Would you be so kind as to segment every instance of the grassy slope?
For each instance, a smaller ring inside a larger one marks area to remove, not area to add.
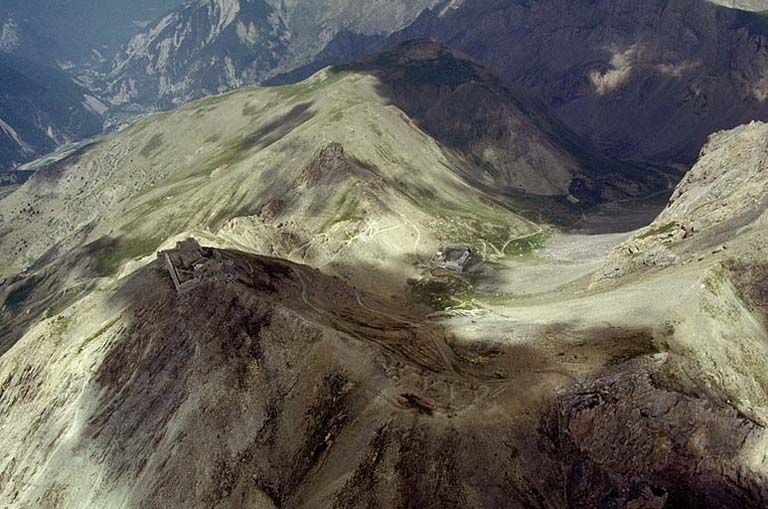
[[[250,89],[194,102],[176,111],[152,116],[38,174],[31,183],[3,203],[0,219],[22,226],[0,242],[0,247],[18,265],[5,269],[20,270],[18,263],[40,257],[51,241],[35,236],[45,230],[65,247],[84,242],[73,235],[85,226],[89,231],[85,242],[93,244],[110,238],[109,248],[96,253],[99,274],[115,274],[124,263],[152,253],[167,239],[194,229],[216,232],[234,218],[256,216],[273,207],[280,213],[266,221],[265,240],[293,235],[293,242],[278,246],[276,254],[265,244],[249,247],[285,257],[302,244],[326,237],[330,243],[314,251],[314,262],[361,266],[388,258],[391,266],[428,258],[440,242],[503,242],[535,231],[533,225],[465,183],[438,144],[378,95],[374,78],[349,72],[321,74],[303,83],[270,89]],[[302,172],[315,151],[332,141],[343,144],[352,168],[348,174],[329,176],[309,190]],[[33,240],[27,246],[15,243],[20,236]]]

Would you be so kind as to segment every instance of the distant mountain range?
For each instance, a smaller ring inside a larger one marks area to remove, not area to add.
[[[565,124],[589,138],[613,157],[680,162],[686,164],[694,160],[709,134],[754,119],[768,119],[768,19],[762,14],[728,9],[700,0],[598,0],[594,1],[542,0],[536,1],[454,0],[426,13],[394,39],[398,40],[428,36],[461,50],[499,72],[508,82],[526,89],[552,107]]]
[[[526,89],[555,110],[562,121],[614,157],[687,164],[693,160],[709,133],[756,118],[768,118],[768,24],[761,14],[725,8],[702,0],[608,1],[541,0],[532,2],[498,0],[394,2],[381,6],[372,1],[354,4],[338,1],[280,3],[263,0],[234,1],[208,0],[188,4],[146,29],[121,51],[109,71],[105,93],[112,103],[121,107],[135,102],[145,107],[166,108],[194,98],[264,81],[282,83],[304,78],[324,66],[348,62],[366,53],[409,39],[429,37],[463,51],[492,68],[513,85]],[[319,16],[319,24],[309,18],[309,12]],[[752,2],[748,7],[759,10],[761,2]],[[376,7],[375,23],[369,14]]]
[[[389,2],[378,0],[197,0],[183,3],[179,0],[145,0],[138,2],[101,2],[96,9],[84,0],[52,2],[11,0],[0,7],[0,50],[47,66],[68,68],[78,81],[122,116],[150,110],[171,108],[186,101],[258,83],[287,83],[303,79],[326,65],[349,63],[360,56],[410,39],[431,38],[462,51],[494,70],[511,85],[525,90],[554,110],[561,121],[613,158],[690,165],[709,133],[755,119],[768,119],[768,23],[762,13],[737,10],[703,0],[605,1],[398,0]],[[767,2],[721,2],[730,6],[760,12]]]
[[[407,25],[425,8],[436,4],[437,0],[397,0],[386,2],[375,0],[352,1],[346,0],[277,1],[273,0],[200,0],[188,3],[149,26],[126,45],[116,57],[106,78],[106,95],[115,106],[136,103],[152,107],[166,108],[192,99],[260,82],[279,72],[309,63],[340,31],[385,36]]]
[[[107,108],[94,82],[98,80],[98,67],[110,62],[119,48],[132,36],[142,30],[145,25],[170,9],[181,4],[183,0],[132,0],[128,2],[111,0],[3,0],[0,4],[0,169],[9,169],[56,149],[62,145],[101,133]]]
[[[0,50],[44,63],[66,67],[98,64],[113,57],[117,50],[131,37],[152,21],[166,12],[182,4],[183,0],[100,0],[96,3],[92,0],[4,0],[0,6]]]
[[[95,97],[85,88],[77,83],[66,72],[21,58],[0,53],[0,170],[7,170],[67,143],[83,139],[100,133],[103,125],[103,115],[108,107]]]

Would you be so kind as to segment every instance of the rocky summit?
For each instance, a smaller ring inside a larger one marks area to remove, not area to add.
[[[768,507],[768,122],[763,106],[764,7],[761,2],[657,1],[494,1],[198,0],[186,2],[142,0],[120,15],[137,23],[116,33],[83,35],[83,47],[100,40],[101,55],[68,63],[34,54],[35,41],[73,37],[66,20],[14,6],[14,27],[0,33],[0,234],[0,507],[27,508],[618,508],[622,509]],[[82,15],[73,0],[70,20],[109,19],[111,1]]]

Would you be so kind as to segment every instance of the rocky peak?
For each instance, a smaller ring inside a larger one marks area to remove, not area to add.
[[[337,173],[349,168],[349,163],[345,155],[343,146],[339,143],[333,142],[322,147],[315,155],[305,168],[304,173],[304,178],[308,186],[312,187],[326,176]]]
[[[403,84],[414,86],[444,86],[452,88],[473,81],[498,81],[489,71],[485,70],[465,55],[430,39],[416,39],[399,44],[391,49],[367,56],[348,66],[349,69],[371,72],[381,77],[385,82]]]
[[[702,150],[699,161],[678,185],[666,210],[660,216],[656,222],[684,221],[692,224],[696,231],[710,230],[724,224],[741,226],[752,221],[764,211],[767,205],[765,191],[768,187],[768,124],[761,122],[753,122],[728,131],[723,131],[713,134]]]

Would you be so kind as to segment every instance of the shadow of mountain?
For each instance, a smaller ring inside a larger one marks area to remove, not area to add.
[[[540,156],[529,146],[540,144],[552,154],[560,154],[561,159],[571,157],[579,164],[579,173],[573,177],[567,193],[581,201],[576,209],[605,202],[652,194],[673,186],[680,177],[679,173],[663,167],[617,160],[602,155],[588,140],[569,129],[552,114],[544,104],[519,89],[513,89],[494,74],[476,64],[465,56],[430,40],[411,40],[403,43],[394,48],[363,58],[353,64],[338,66],[333,70],[368,73],[380,79],[379,94],[401,109],[423,129],[445,146],[457,152],[474,168],[473,180],[478,181],[480,176],[491,176],[496,187],[503,192],[503,167],[485,160],[485,154],[489,147],[508,158],[514,171],[530,166],[538,172],[537,179],[546,182],[553,178],[547,165],[537,160]]]

